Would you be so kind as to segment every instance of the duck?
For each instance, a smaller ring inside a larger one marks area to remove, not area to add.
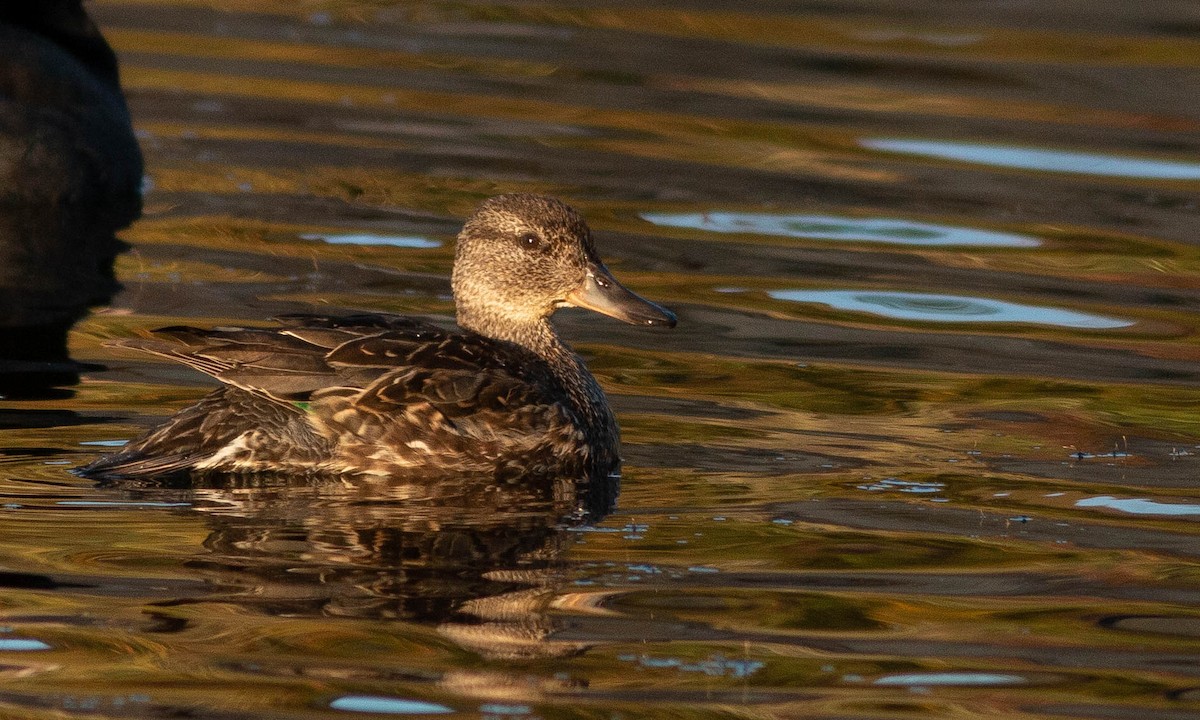
[[[74,384],[79,368],[70,362],[67,343],[68,330],[94,306],[106,304],[119,289],[113,270],[114,260],[127,246],[115,235],[142,214],[143,161],[119,79],[117,58],[79,0],[0,3],[0,171],[0,308],[0,396],[25,397],[36,385]]]
[[[377,314],[279,316],[275,327],[201,329],[176,325],[115,344],[177,361],[216,378],[222,385],[199,401],[115,452],[76,470],[84,477],[106,480],[273,473],[403,479],[482,473],[500,482],[535,476],[570,476],[599,482],[620,475],[620,430],[602,388],[581,359],[560,336],[549,319],[559,307],[582,307],[637,326],[675,327],[675,314],[623,287],[601,261],[589,227],[579,213],[558,199],[530,194],[508,194],[487,199],[470,215],[457,237],[451,282],[458,329],[447,329],[413,317]]]

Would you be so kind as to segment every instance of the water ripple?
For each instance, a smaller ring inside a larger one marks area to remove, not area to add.
[[[700,213],[642,213],[641,218],[661,226],[689,228],[722,233],[739,233],[853,242],[872,242],[916,246],[1034,247],[1041,245],[1040,239],[1026,235],[889,218],[860,218],[846,216],[713,211]]]
[[[955,141],[884,138],[862,139],[859,144],[869,149],[1018,169],[1141,179],[1200,180],[1200,164],[1147,158],[1126,157],[1097,153],[1068,151]]]
[[[1098,507],[1118,510],[1129,514],[1146,515],[1164,515],[1181,516],[1200,515],[1200,504],[1166,503],[1139,498],[1121,499],[1110,496],[1097,496],[1079,500],[1074,504],[1078,507]]]
[[[1134,325],[1132,321],[1055,308],[1019,304],[985,298],[890,291],[860,290],[776,290],[768,293],[772,298],[795,302],[824,304],[837,309],[871,313],[895,319],[949,322],[1027,323],[1089,329],[1113,329]]]
[[[875,680],[873,684],[879,686],[995,686],[1024,684],[1028,682],[1024,677],[1017,675],[969,672],[948,672],[944,673],[916,673],[884,676]]]
[[[31,651],[50,650],[51,646],[41,641],[35,639],[17,638],[0,638],[0,651]]]
[[[418,236],[401,236],[366,233],[342,234],[330,234],[311,233],[299,235],[302,240],[320,240],[329,244],[346,245],[387,246],[420,249],[428,249],[440,247],[442,243],[436,240]]]
[[[330,703],[330,707],[337,710],[364,713],[415,715],[428,714],[445,714],[454,712],[454,710],[441,704],[401,698],[379,696],[357,695],[345,695],[334,700]]]

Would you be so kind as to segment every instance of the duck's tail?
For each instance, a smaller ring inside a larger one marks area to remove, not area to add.
[[[119,452],[101,457],[73,471],[78,475],[97,480],[154,479],[163,480],[204,471],[233,472],[251,470],[258,465],[269,467],[286,462],[300,462],[326,450],[323,440],[295,421],[300,411],[288,409],[248,392],[229,386],[221,386],[195,405],[181,411],[165,424],[132,441]]]

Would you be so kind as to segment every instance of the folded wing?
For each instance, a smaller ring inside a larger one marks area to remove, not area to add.
[[[101,459],[81,471],[86,475],[127,477],[196,470],[227,472],[302,471],[343,474],[380,474],[494,470],[500,473],[583,466],[588,447],[545,362],[524,348],[476,335],[456,333],[409,318],[369,315],[339,317],[296,315],[280,318],[281,328],[204,330],[174,326],[156,331],[152,338],[123,341],[119,344],[175,360],[219,379],[225,386],[117,454]]]

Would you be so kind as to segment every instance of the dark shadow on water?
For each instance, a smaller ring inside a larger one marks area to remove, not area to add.
[[[236,603],[266,614],[289,616],[330,616],[407,621],[436,626],[439,632],[460,645],[491,658],[540,657],[572,654],[587,648],[587,644],[551,640],[557,624],[547,612],[550,601],[561,588],[559,555],[575,541],[571,527],[599,520],[614,508],[619,479],[581,484],[571,477],[531,476],[500,483],[490,476],[455,476],[412,483],[380,479],[310,479],[290,477],[209,477],[182,487],[139,487],[126,490],[133,501],[189,502],[191,511],[203,515],[212,530],[203,544],[210,554],[188,565],[224,593],[157,603],[166,606],[204,602]]]
[[[62,397],[47,388],[77,383],[81,368],[68,357],[67,332],[92,306],[107,303],[120,287],[113,274],[114,257],[127,246],[113,235],[141,215],[142,159],[119,82],[116,57],[78,0],[49,0],[36,3],[5,3],[0,6],[0,138],[0,312],[0,395],[9,398]]]
[[[91,416],[82,416],[72,411],[52,409],[23,409],[5,408],[0,410],[0,430],[50,428],[66,427],[111,421],[114,418]],[[47,455],[62,455],[62,448],[46,448]],[[46,390],[42,397],[48,397],[54,390]],[[28,454],[29,448],[18,448],[22,452]],[[0,447],[0,455],[5,455],[5,449]],[[60,389],[58,392],[69,393],[70,391]]]

